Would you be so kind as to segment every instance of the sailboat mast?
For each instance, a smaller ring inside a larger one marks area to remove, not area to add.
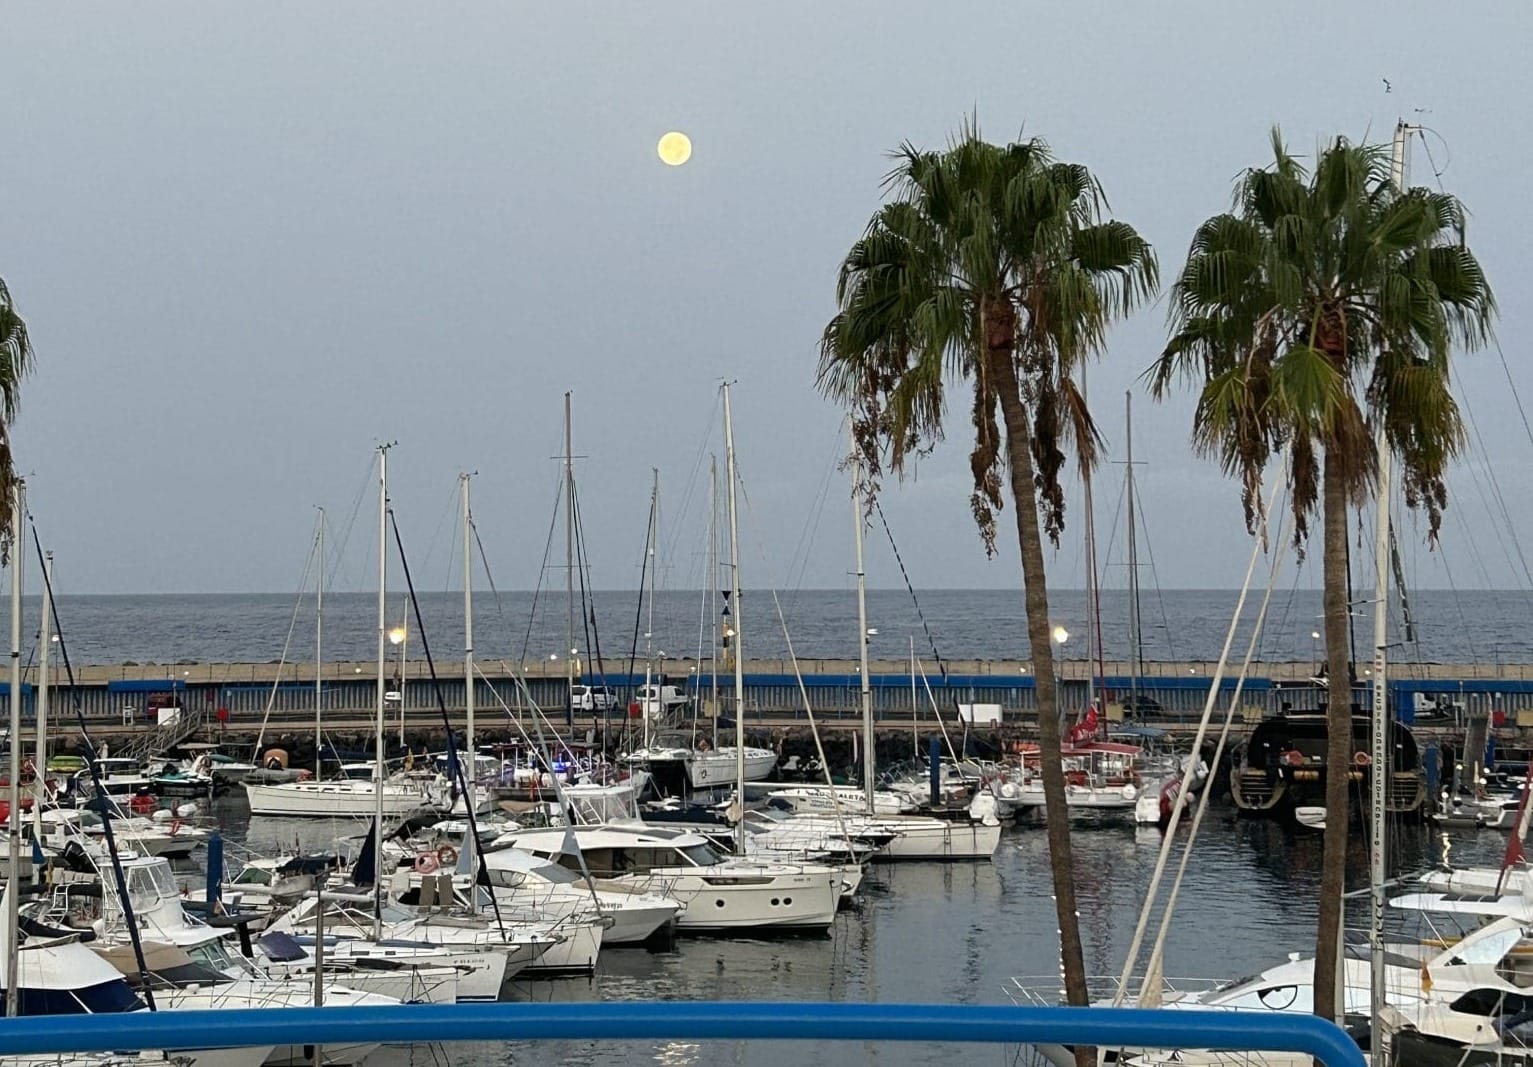
[[[1375,1062],[1390,1063],[1391,1034],[1383,1016],[1387,992],[1384,935],[1384,919],[1387,900],[1387,858],[1386,851],[1388,784],[1390,765],[1386,671],[1387,653],[1387,615],[1389,584],[1389,559],[1391,454],[1382,418],[1377,420],[1375,445],[1378,470],[1375,551],[1375,595],[1373,619],[1374,652],[1372,682],[1370,805],[1370,993],[1372,1050]],[[1406,141],[1411,128],[1403,121],[1397,122],[1392,143],[1391,178],[1397,191],[1404,189]],[[1334,693],[1339,680],[1331,679]]]
[[[1132,391],[1125,392],[1126,480],[1126,505],[1129,587],[1130,697],[1133,714],[1139,714],[1139,689],[1142,666],[1142,640],[1137,549],[1137,529],[1132,424]]]
[[[717,461],[716,456],[710,456],[710,510],[709,533],[709,601],[710,611],[717,606],[717,592],[719,557],[718,516],[719,502]],[[712,633],[710,647],[710,706],[712,710],[712,746],[718,748],[718,633],[715,627]]]
[[[464,472],[460,477],[462,503],[463,555],[464,652],[466,749],[465,801],[469,813],[475,812],[475,781],[477,774],[475,739],[475,686],[472,581],[472,520],[470,494],[470,474]]]
[[[575,519],[572,445],[571,392],[566,391],[564,398],[564,435],[566,564],[567,586],[567,639],[565,645],[567,656],[566,714],[568,727],[574,728],[573,686],[575,682],[574,607],[575,602],[574,589],[574,523]]]
[[[323,698],[322,677],[323,653],[323,625],[325,570],[325,511],[322,507],[318,509],[317,550],[316,617],[315,644],[316,649],[314,695],[314,740],[315,744],[314,759],[314,774],[317,782],[321,776],[322,725],[321,720]]]
[[[741,587],[737,507],[737,478],[729,384],[723,384],[723,410],[726,457],[727,501],[731,572],[731,597],[733,601],[735,713],[735,749],[737,801],[741,816],[736,825],[736,847],[739,854],[745,854],[744,789],[745,771],[743,666],[743,610]]]
[[[40,628],[38,682],[35,708],[36,750],[34,761],[35,776],[34,831],[38,829],[38,821],[43,805],[48,755],[47,746],[49,707],[50,659],[53,623],[51,596],[53,573],[53,554],[51,550],[44,553],[43,562],[44,584],[41,608],[42,618]]]
[[[1091,470],[1085,467],[1082,472],[1086,564],[1086,619],[1088,704],[1096,700],[1097,666],[1102,657],[1100,642],[1100,604],[1098,590],[1097,560]],[[1086,362],[1082,361],[1080,369],[1080,386],[1083,404],[1087,396],[1087,379]]]
[[[916,674],[916,659],[914,649],[914,636],[910,635],[909,664],[912,704],[912,728],[913,758],[918,758],[920,754],[920,745],[918,728],[919,710],[918,688]]]
[[[6,888],[5,932],[8,948],[5,965],[6,1015],[11,1018],[20,1014],[18,980],[21,829],[22,718],[21,713],[22,687],[21,675],[22,621],[22,593],[25,551],[24,527],[25,501],[24,482],[17,480],[12,493],[10,606],[11,612],[11,670],[9,694],[9,736],[10,740],[9,781],[8,846],[9,876]]]
[[[382,893],[382,834],[385,757],[386,631],[386,575],[388,500],[387,479],[387,456],[390,445],[380,445],[378,449],[379,463],[377,635],[377,657],[374,783],[374,818],[373,835],[376,894]],[[373,931],[375,941],[382,938],[381,901],[375,901]]]
[[[852,497],[854,518],[855,548],[860,694],[860,706],[862,717],[864,799],[868,815],[874,814],[876,758],[869,671],[868,643],[869,639],[865,591],[864,544],[864,500],[862,484],[862,469],[857,442],[854,435],[852,443]]]
[[[663,682],[654,680],[655,689],[651,689],[653,676],[652,669],[655,661],[653,646],[653,623],[655,592],[655,571],[658,565],[657,537],[658,523],[658,468],[652,468],[652,489],[648,528],[646,533],[647,571],[648,585],[646,629],[646,668],[645,691],[651,698],[643,710],[644,747],[648,748],[651,742],[651,718],[664,713],[664,705],[660,695],[663,690]]]

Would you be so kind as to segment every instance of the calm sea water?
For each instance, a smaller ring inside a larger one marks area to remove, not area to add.
[[[286,658],[309,662],[314,656],[314,604],[287,595],[64,596],[58,612],[73,660],[78,663],[267,662]],[[561,592],[534,597],[531,593],[479,594],[475,608],[476,649],[481,659],[562,658],[571,646],[616,666],[647,647],[678,657],[705,658],[720,615],[702,592],[662,591],[641,614],[635,592],[594,592],[575,610],[571,645],[566,597]],[[930,661],[932,645],[947,659],[1028,659],[1022,597],[1015,589],[997,590],[937,590],[919,593],[917,603],[906,591],[874,590],[868,596],[873,657],[904,660],[913,637],[918,655]],[[1499,663],[1533,661],[1527,635],[1533,628],[1533,602],[1524,592],[1426,592],[1411,597],[1416,636],[1395,655],[1403,662]],[[848,590],[812,590],[780,595],[746,592],[741,628],[747,658],[781,658],[787,652],[787,635],[801,658],[851,658],[856,656],[856,601]],[[1218,656],[1237,599],[1233,591],[1186,590],[1147,594],[1142,601],[1143,645],[1149,660],[1212,660]],[[1313,661],[1320,614],[1319,593],[1297,588],[1275,593],[1261,644],[1261,658],[1268,661]],[[369,659],[376,651],[376,599],[372,593],[328,594],[325,604],[325,658]],[[457,658],[462,648],[462,594],[435,592],[420,597],[427,638],[436,657]],[[1070,631],[1065,657],[1085,659],[1086,596],[1077,590],[1053,592],[1055,622]],[[1109,658],[1127,658],[1128,596],[1104,589],[1101,602],[1102,641]],[[391,621],[418,630],[402,596],[389,598]],[[1358,648],[1369,648],[1369,623],[1358,618]],[[38,605],[29,604],[27,629],[35,635]],[[411,657],[419,653],[418,635],[409,637]],[[1397,621],[1391,632],[1405,640]]]
[[[1008,828],[992,864],[921,863],[876,868],[857,909],[840,914],[828,937],[775,940],[685,939],[666,949],[628,948],[604,951],[594,979],[518,983],[511,998],[535,1002],[615,1000],[805,1000],[1009,1004],[1003,988],[1011,977],[1057,975],[1057,945],[1046,844],[1041,828]],[[1178,916],[1168,940],[1166,973],[1170,976],[1229,979],[1254,972],[1312,946],[1321,849],[1319,836],[1214,812],[1208,820],[1188,873]],[[450,1062],[481,1067],[547,1062],[606,1067],[620,1064],[713,1065],[812,1062],[927,1065],[1002,1061],[1001,1050],[937,1046],[804,1046],[791,1043],[600,1043],[574,1039],[547,1044],[449,1045]],[[1081,823],[1075,833],[1079,902],[1088,971],[1118,974],[1162,837],[1157,829]],[[262,850],[293,846],[334,847],[338,838],[363,832],[361,825],[249,817],[242,798],[227,798],[214,806],[230,837]],[[1424,827],[1406,827],[1393,841],[1397,871],[1416,871],[1441,863],[1448,852],[1459,863],[1498,862],[1506,838],[1495,832],[1461,832],[1450,840]],[[429,1060],[423,1049],[380,1053],[379,1067]],[[1366,855],[1352,856],[1350,882],[1366,883]]]

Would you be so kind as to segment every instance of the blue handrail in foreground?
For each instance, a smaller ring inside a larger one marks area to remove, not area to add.
[[[452,1041],[589,1040],[822,1040],[1090,1045],[1175,1049],[1258,1050],[1310,1054],[1328,1067],[1366,1067],[1358,1046],[1336,1025],[1303,1013],[1093,1008],[774,1002],[696,1002],[678,1001],[568,1004],[511,1003],[330,1008],[251,1009],[0,1018],[0,1056],[147,1048],[169,1050],[307,1044],[423,1043]]]

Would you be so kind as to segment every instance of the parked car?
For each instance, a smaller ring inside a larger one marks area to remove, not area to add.
[[[660,717],[685,707],[689,702],[689,698],[684,691],[675,686],[667,684],[652,684],[638,687],[635,702],[641,710],[641,714],[651,717]]]
[[[602,685],[574,684],[571,688],[571,702],[574,709],[579,711],[594,712],[609,711],[618,706],[618,696],[612,688]]]

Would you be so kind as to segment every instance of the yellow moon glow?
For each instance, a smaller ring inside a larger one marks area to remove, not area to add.
[[[691,156],[692,148],[690,139],[686,134],[676,131],[671,131],[663,135],[657,144],[657,151],[660,159],[666,164],[672,166],[679,166],[687,162]]]

